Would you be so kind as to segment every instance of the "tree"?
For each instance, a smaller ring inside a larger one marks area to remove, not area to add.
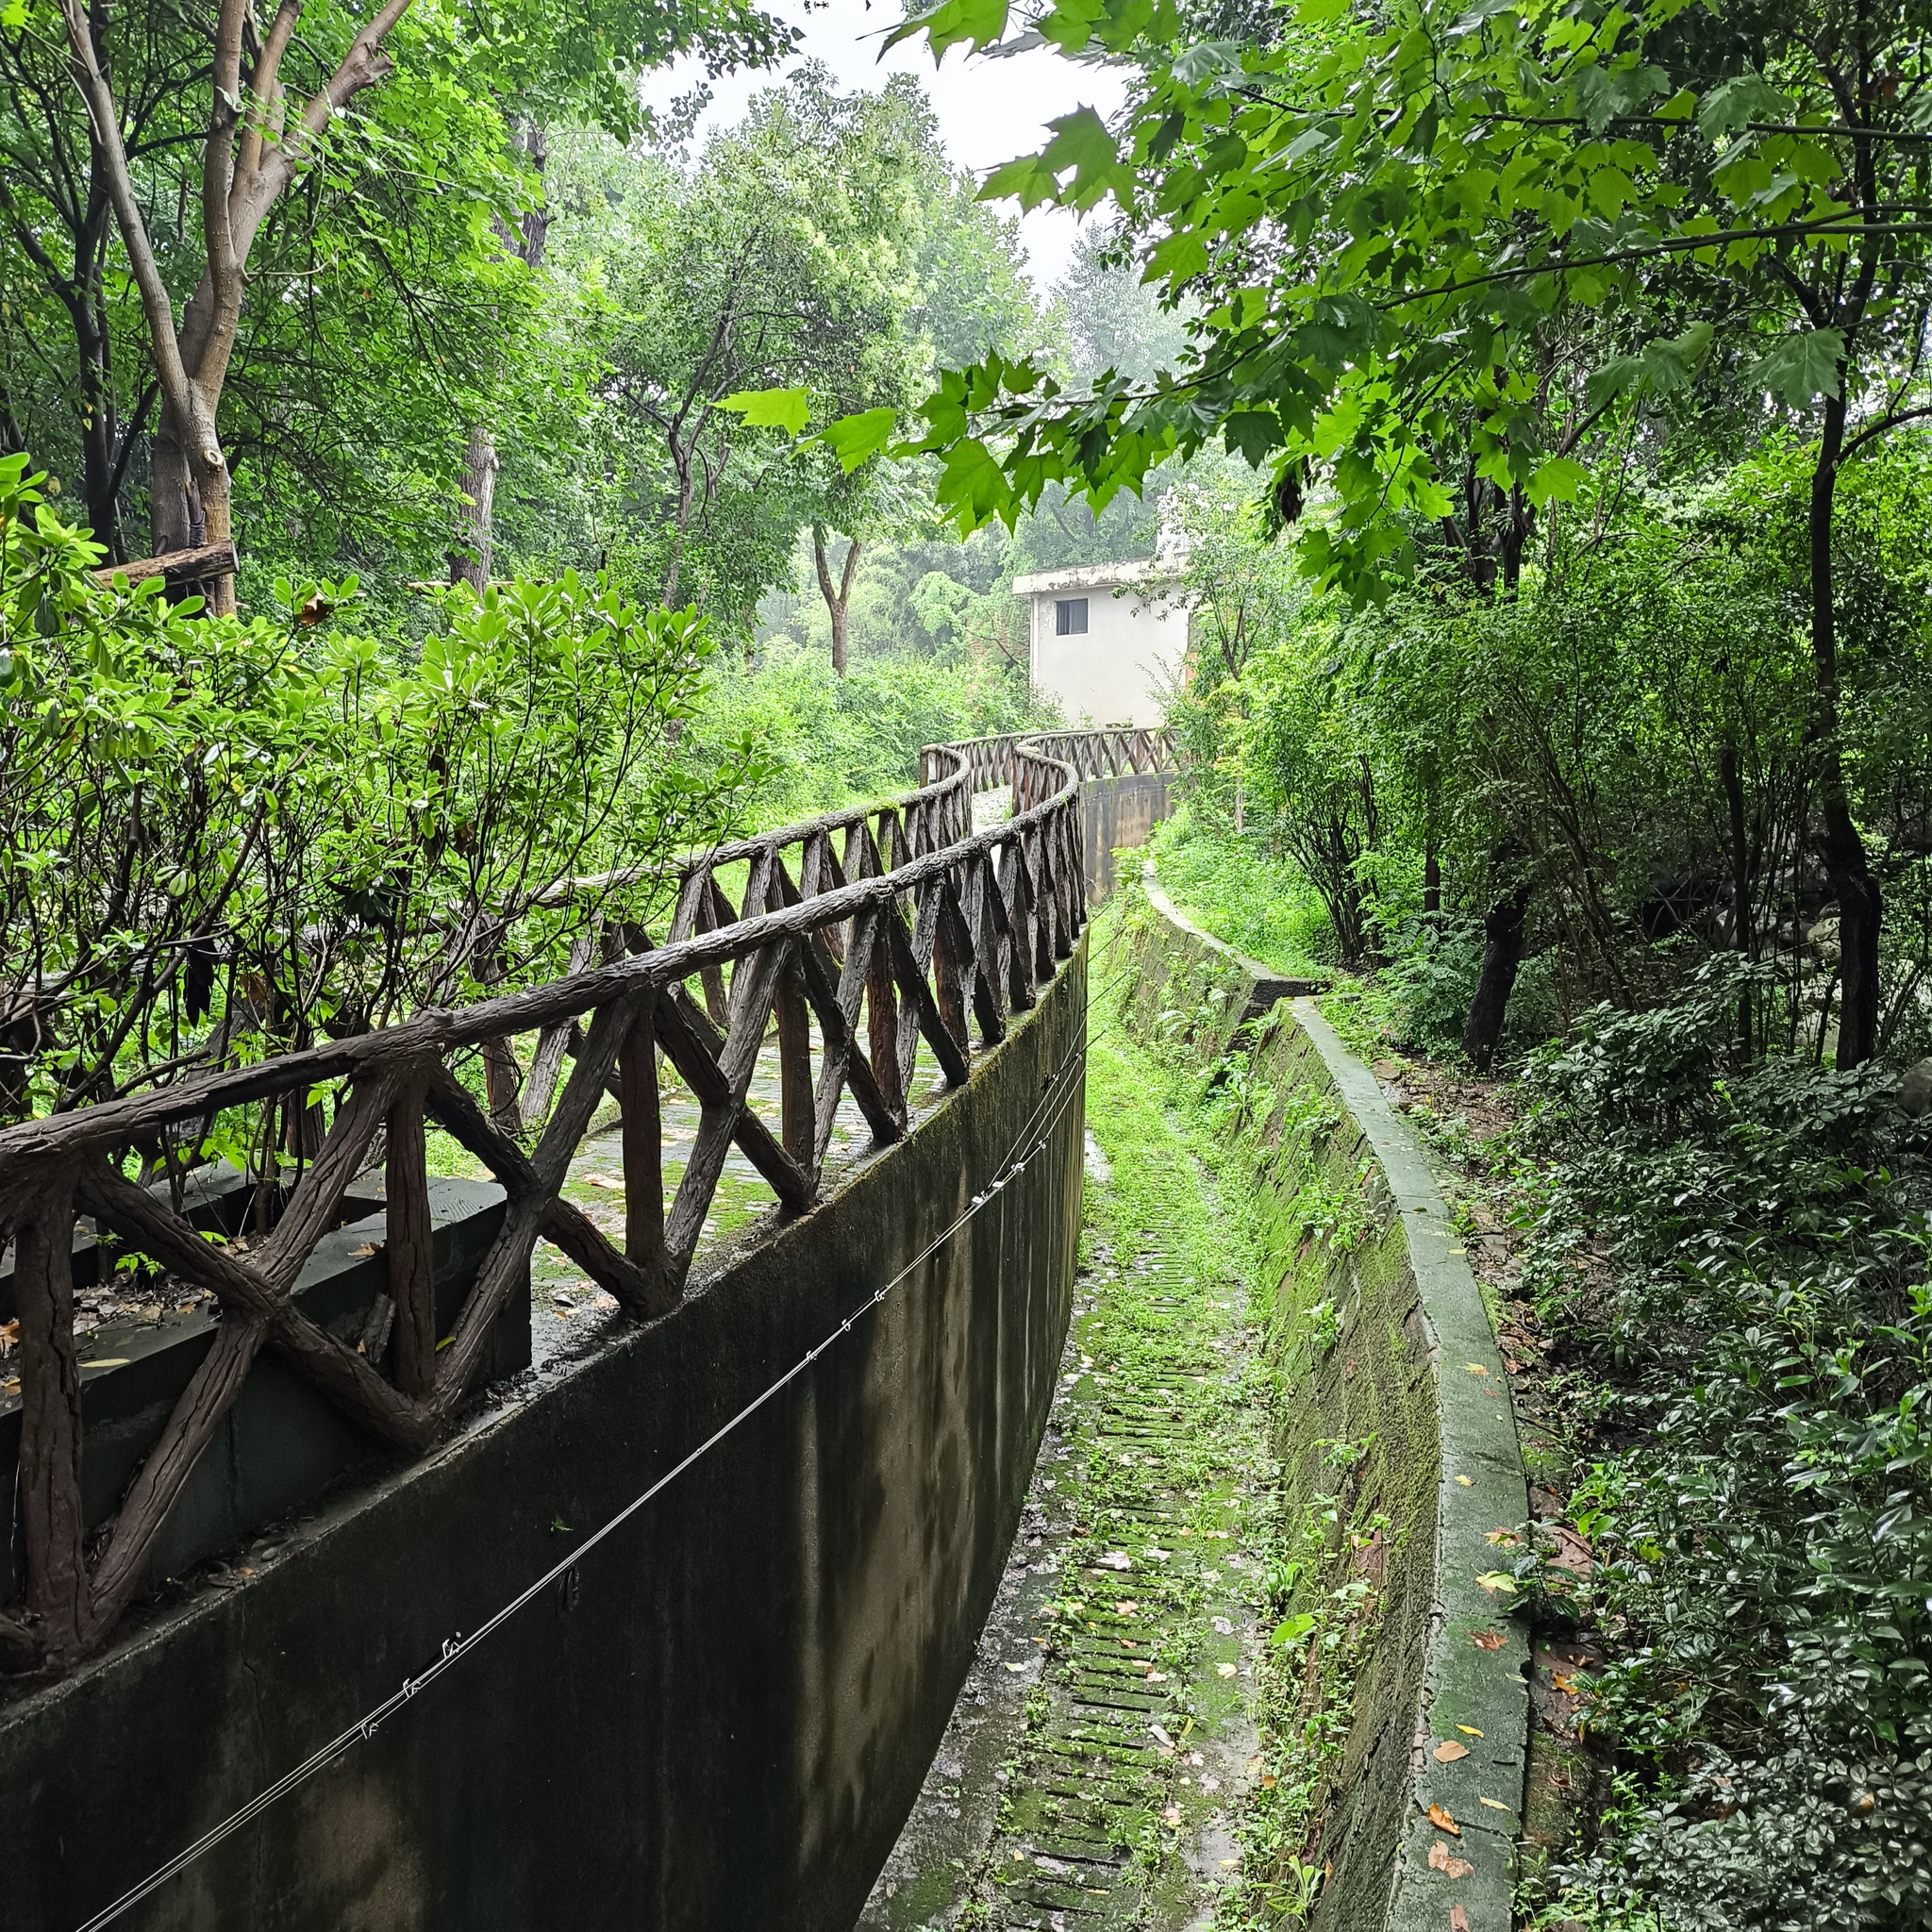
[[[891,422],[922,393],[939,341],[964,352],[1033,341],[1038,325],[1004,226],[972,198],[941,152],[933,116],[915,82],[897,76],[877,92],[839,93],[824,67],[807,65],[755,100],[743,124],[715,135],[694,164],[592,135],[558,146],[551,265],[573,288],[606,366],[594,381],[604,463],[615,481],[610,526],[630,572],[666,601],[692,597],[748,635],[760,596],[794,577],[794,541],[807,532],[804,570],[824,596],[842,673],[854,591],[868,551],[921,522],[923,465],[868,462],[847,468],[805,430],[808,423],[857,413]]]
[[[619,113],[638,65],[695,42],[717,54],[766,58],[791,37],[738,0],[644,17],[591,0],[563,10],[527,9],[477,33],[435,11],[405,23],[410,0],[391,0],[365,19],[326,0],[285,0],[264,35],[245,0],[223,0],[211,10],[89,8],[79,0],[24,0],[0,24],[0,146],[25,170],[0,198],[12,249],[66,310],[75,341],[88,495],[103,529],[119,548],[117,500],[151,407],[158,407],[148,468],[152,541],[158,552],[232,534],[233,468],[218,420],[228,375],[246,333],[245,292],[261,269],[257,244],[296,188],[348,161],[350,172],[397,160],[431,184],[445,174],[449,136],[473,137],[474,107],[541,81]],[[111,222],[140,308],[144,382],[125,410],[114,380]],[[363,112],[364,97],[393,73],[399,57],[430,84],[410,126],[377,129]],[[178,250],[190,200],[199,208],[199,246]],[[510,188],[500,160],[481,193],[501,205]],[[163,248],[155,239],[172,206],[176,233]],[[205,79],[211,105],[200,119],[191,101]],[[231,580],[215,585],[217,604],[232,600]]]
[[[1838,898],[1843,942],[1842,1065],[1869,1058],[1876,1037],[1880,895],[1845,785],[1833,511],[1843,468],[1928,407],[1920,379],[1928,294],[1924,115],[1932,92],[1911,11],[1778,4],[1741,21],[1720,0],[1582,8],[1550,0],[1505,8],[1412,0],[1357,16],[1334,0],[1303,0],[1299,31],[1274,44],[1193,42],[1174,8],[1050,6],[1036,30],[1070,54],[1098,48],[1136,60],[1141,85],[1117,133],[1086,109],[1061,120],[1045,150],[995,173],[988,191],[1080,208],[1117,200],[1152,281],[1202,308],[1188,365],[1148,385],[1119,376],[1072,393],[1033,364],[987,360],[941,385],[922,446],[946,458],[941,489],[966,520],[1014,513],[1059,480],[1104,503],[1169,455],[1219,437],[1288,485],[1308,467],[1333,489],[1335,510],[1304,531],[1307,564],[1357,599],[1376,598],[1414,557],[1415,523],[1451,513],[1438,452],[1459,437],[1478,479],[1537,510],[1574,496],[1591,444],[1641,401],[1721,378],[1806,423],[1817,434],[1807,527],[1820,850]],[[951,0],[900,31],[985,45],[1006,30],[1005,0]]]

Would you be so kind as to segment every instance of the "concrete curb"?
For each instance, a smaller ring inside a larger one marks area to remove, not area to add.
[[[1285,1001],[1288,1018],[1315,1047],[1346,1109],[1369,1140],[1404,1227],[1436,1387],[1441,1455],[1432,1607],[1411,1756],[1407,1820],[1400,1845],[1389,1847],[1395,1873],[1385,1924],[1388,1932],[1509,1932],[1516,1842],[1521,1832],[1528,1712],[1529,1637],[1508,1613],[1510,1594],[1488,1590],[1476,1579],[1506,1570],[1510,1549],[1489,1541],[1491,1531],[1520,1532],[1527,1515],[1527,1489],[1503,1363],[1481,1296],[1420,1141],[1387,1102],[1372,1071],[1347,1050],[1307,993],[1326,987],[1276,975],[1186,920],[1159,890],[1149,860],[1142,875],[1149,905],[1158,916],[1224,956],[1251,983],[1243,1026]],[[1445,1811],[1459,1828],[1453,1837],[1430,1822],[1431,1806]]]

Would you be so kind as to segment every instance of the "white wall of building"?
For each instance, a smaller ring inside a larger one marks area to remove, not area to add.
[[[1056,698],[1071,724],[1158,726],[1165,719],[1159,690],[1177,676],[1186,652],[1189,605],[1183,592],[1156,575],[1151,559],[1080,567],[1016,578],[1014,592],[1028,597],[1031,608],[1029,672],[1034,690]],[[1063,635],[1057,632],[1057,606],[1085,598],[1088,627],[1085,634]]]

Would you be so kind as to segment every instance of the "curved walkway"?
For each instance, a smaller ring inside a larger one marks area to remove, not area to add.
[[[903,1932],[965,1924],[1058,1932],[1076,1927],[1310,1924],[1326,1932],[1507,1932],[1523,1784],[1524,1638],[1511,1617],[1506,1562],[1526,1511],[1521,1462],[1490,1324],[1423,1151],[1307,996],[1318,987],[1279,982],[1188,922],[1159,892],[1149,869],[1144,887],[1109,911],[1090,1025],[1088,1217],[1074,1328],[1024,1523],[975,1667],[913,1815],[859,1922],[860,1932]]]
[[[1206,1925],[1211,1898],[1236,1866],[1229,1804],[1256,1776],[1249,1701],[1260,1641],[1272,1532],[1265,1378],[1240,1264],[1212,1181],[1153,1094],[1149,1070],[1096,1012],[1089,1049],[1087,1235],[1058,1392],[996,1609],[920,1801],[858,1923],[864,1932],[973,1924],[1017,1928]]]

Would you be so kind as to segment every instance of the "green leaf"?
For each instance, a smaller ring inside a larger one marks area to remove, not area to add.
[[[1715,142],[1753,122],[1787,122],[1794,112],[1792,102],[1756,72],[1747,71],[1721,83],[1705,95],[1697,109],[1697,126],[1706,140]]]
[[[1840,392],[1840,367],[1844,356],[1844,338],[1839,329],[1814,329],[1783,340],[1753,367],[1752,379],[1793,408],[1804,408],[1819,397],[1837,397]]]
[[[801,388],[739,391],[720,399],[717,407],[741,415],[749,427],[779,427],[795,438],[802,435],[808,419],[808,400],[807,391]]]
[[[924,32],[936,58],[954,45],[970,42],[974,47],[983,47],[998,41],[1005,31],[1008,11],[1007,0],[944,0],[941,6],[906,21],[885,38],[887,50]]]
[[[1558,456],[1550,458],[1541,464],[1525,487],[1525,492],[1535,508],[1541,508],[1551,501],[1573,502],[1588,475],[1583,465],[1572,458]]]
[[[894,431],[897,411],[888,406],[839,418],[821,431],[815,440],[824,442],[838,458],[844,472],[848,475],[887,447]]]
[[[1074,176],[1070,192],[1062,193],[1062,200],[1076,208],[1093,206],[1121,174],[1117,143],[1096,110],[1085,107],[1048,124],[1055,136],[1037,158],[1040,166],[1057,176],[1072,169]]]
[[[1271,451],[1284,441],[1280,420],[1270,410],[1239,410],[1229,414],[1223,426],[1224,442],[1229,451],[1242,455],[1252,467],[1258,468]]]

